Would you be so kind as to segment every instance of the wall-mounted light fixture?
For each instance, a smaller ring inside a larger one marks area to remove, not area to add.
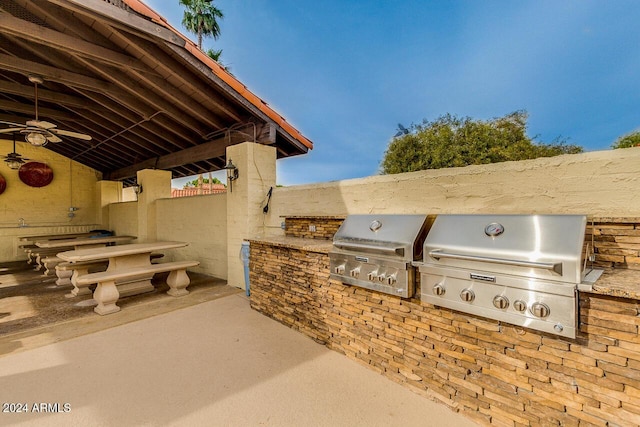
[[[231,159],[229,159],[228,162],[224,168],[227,172],[227,180],[229,184],[229,189],[231,193],[232,191],[232,182],[238,178],[239,173],[237,167],[233,164]]]

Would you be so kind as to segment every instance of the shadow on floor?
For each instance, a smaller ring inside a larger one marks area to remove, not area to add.
[[[44,275],[24,262],[3,264],[0,267],[0,356],[22,349],[31,348],[90,333],[208,301],[242,291],[226,285],[226,281],[202,274],[189,272],[191,283],[187,289],[191,292],[184,297],[174,298],[165,293],[170,289],[166,283],[167,273],[156,275],[152,281],[155,291],[139,295],[122,298],[117,303],[122,308],[120,312],[104,316],[97,315],[93,310],[94,306],[89,295],[71,298],[67,296],[71,292],[72,286],[56,286],[54,277]]]

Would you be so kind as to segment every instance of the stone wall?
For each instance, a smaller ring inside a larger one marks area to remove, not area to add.
[[[587,242],[593,237],[593,242],[596,252],[596,266],[603,268],[622,268],[640,270],[640,218],[596,218],[591,228],[591,221],[588,227],[588,231],[592,233],[587,235]]]
[[[330,279],[328,254],[300,250],[251,241],[251,307],[297,330],[313,339],[380,373],[485,425],[516,426],[561,425],[572,426],[640,426],[640,365],[639,307],[637,301],[582,293],[580,299],[580,333],[575,341],[421,303],[418,298],[402,299],[356,287],[347,286]]]
[[[345,217],[339,217],[299,216],[297,217],[285,217],[285,236],[294,237],[331,240],[339,228]]]

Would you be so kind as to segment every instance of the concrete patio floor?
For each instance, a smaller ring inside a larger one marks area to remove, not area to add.
[[[474,422],[387,379],[375,372],[250,309],[248,299],[242,294],[234,294],[211,301],[71,339],[0,357],[0,391],[5,409],[28,408],[26,413],[0,412],[0,425],[59,426],[139,426],[143,425],[268,426],[476,426]],[[33,412],[35,407],[59,412]]]

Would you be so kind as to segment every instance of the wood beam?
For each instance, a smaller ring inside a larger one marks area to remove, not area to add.
[[[143,18],[136,14],[122,9],[102,0],[48,0],[49,2],[57,5],[70,11],[82,14],[93,19],[102,21],[107,20],[113,24],[114,22],[122,29],[129,31],[133,28],[151,38],[155,39],[159,38],[167,42],[180,46],[185,46],[185,40],[172,31],[162,26]]]
[[[70,107],[86,109],[89,108],[94,109],[94,107],[88,106],[86,100],[79,97],[68,95],[61,93],[52,91],[39,87],[38,90],[38,96],[40,100],[52,102]],[[5,81],[0,81],[0,92],[21,96],[32,99],[34,98],[34,89],[33,85],[24,85],[17,83]]]
[[[185,60],[189,64],[200,72],[214,82],[239,103],[243,105],[255,116],[266,122],[272,122],[274,121],[256,106],[250,102],[214,73],[211,69],[206,66],[185,49],[176,46],[168,45],[168,47]],[[301,152],[306,153],[309,149],[303,144],[278,125],[278,131],[290,144],[298,148]]]
[[[24,20],[16,18],[6,13],[0,13],[0,29],[9,34],[40,44],[59,50],[89,58],[95,61],[103,62],[114,65],[147,72],[152,71],[142,64],[136,59],[112,50],[90,43],[78,38],[34,24]]]
[[[201,76],[191,73],[184,72],[178,73],[174,71],[181,68],[182,64],[175,60],[175,56],[168,53],[155,44],[143,39],[114,28],[112,28],[113,33],[111,39],[127,46],[127,49],[135,50],[135,55],[144,63],[165,77],[179,82],[181,88],[188,88],[192,93],[199,94],[202,98],[207,100],[208,104],[212,104],[212,108],[222,115],[227,115],[229,121],[237,122],[242,120],[240,113],[237,109],[232,107],[229,103],[219,92],[212,89],[212,85],[208,84],[202,80]]]
[[[208,142],[167,155],[155,158],[151,158],[128,167],[107,173],[106,179],[116,180],[123,179],[134,176],[138,170],[150,168],[165,169],[169,169],[194,163],[200,161],[206,161],[213,158],[226,156],[226,147],[243,142],[247,141],[246,135],[232,132],[228,135],[223,135]],[[267,135],[272,134],[271,129],[272,125],[268,124],[263,127],[262,134]]]
[[[35,106],[26,104],[13,101],[0,100],[0,109],[35,116]],[[76,118],[71,114],[53,109],[39,107],[38,109],[40,118],[49,118],[59,120],[73,120]]]

